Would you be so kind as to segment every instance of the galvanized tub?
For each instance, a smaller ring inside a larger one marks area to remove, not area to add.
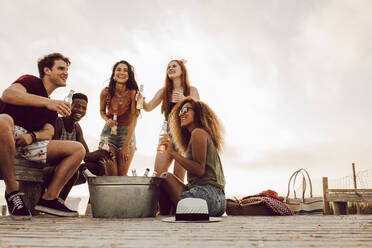
[[[124,176],[100,176],[98,177],[92,177],[88,178],[89,191],[93,217],[104,218],[129,218],[154,217],[156,213],[156,209],[159,195],[159,185],[163,179],[158,177]]]

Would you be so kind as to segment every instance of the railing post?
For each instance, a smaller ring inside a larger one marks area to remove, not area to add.
[[[328,179],[327,177],[323,177],[322,179],[323,189],[323,205],[324,203],[323,211],[325,215],[327,215],[331,214],[331,213],[328,200],[327,199],[328,183]]]

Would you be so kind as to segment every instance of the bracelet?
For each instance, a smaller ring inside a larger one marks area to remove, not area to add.
[[[32,139],[32,143],[31,144],[36,142],[37,140],[36,141],[36,136],[34,132],[30,132],[32,133],[28,133],[31,135]]]

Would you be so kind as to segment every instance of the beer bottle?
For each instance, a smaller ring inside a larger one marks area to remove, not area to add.
[[[117,135],[117,125],[116,124],[112,127],[111,128],[111,135]],[[117,116],[116,112],[113,116],[113,120],[116,121],[117,121]]]
[[[74,90],[71,89],[69,92],[69,94],[65,97],[64,101],[71,103],[70,104],[71,106],[72,102],[72,97],[74,93]]]
[[[148,168],[147,167],[144,173],[144,177],[148,177],[148,176],[150,169]]]
[[[141,84],[139,90],[140,95],[141,93],[141,97],[137,99],[137,103],[136,108],[139,109],[143,109],[143,104],[144,90],[144,86],[145,85]]]
[[[165,119],[162,126],[162,128],[159,135],[167,134],[168,124],[168,123]],[[160,144],[160,137],[159,140],[159,144],[157,150],[158,152],[162,152],[161,153],[166,151],[166,145],[164,144]]]
[[[102,149],[108,151],[109,151],[108,138],[109,137],[105,136],[103,138],[103,144]]]

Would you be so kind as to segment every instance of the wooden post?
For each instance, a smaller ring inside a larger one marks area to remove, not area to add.
[[[357,191],[357,183],[356,176],[355,167],[355,163],[352,163],[353,179],[355,194],[360,194]],[[360,214],[361,214],[361,210],[360,205],[357,201],[355,204],[356,204],[356,208],[357,212],[355,213]]]
[[[352,163],[352,168],[353,176],[353,180],[355,193],[357,193],[357,185],[356,178],[355,167],[355,163]]]
[[[328,179],[327,177],[323,177],[322,179],[323,189],[323,205],[324,203],[323,211],[325,215],[327,215],[331,214],[331,213],[328,200],[327,199],[328,183]]]

